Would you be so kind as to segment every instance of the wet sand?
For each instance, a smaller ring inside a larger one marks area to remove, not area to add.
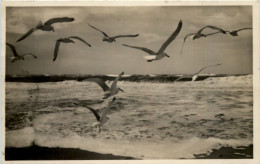
[[[213,149],[213,151],[208,155],[204,154],[200,154],[194,155],[196,159],[252,159],[253,157],[253,145],[252,145],[245,147],[246,146],[241,146],[236,148],[228,147],[222,147],[219,149]]]
[[[79,149],[69,148],[52,148],[36,146],[35,145],[33,146],[21,148],[6,148],[5,151],[5,160],[131,160],[136,159],[132,157],[118,156],[117,156],[110,154],[102,154]],[[229,147],[222,147],[219,149],[213,149],[213,150],[209,155],[205,154],[194,154],[195,159],[252,159],[253,157],[253,145],[249,145],[251,146],[245,147],[243,146],[235,148]]]
[[[36,146],[35,145],[33,146],[21,148],[6,148],[5,151],[5,160],[124,160],[135,159],[131,157],[117,156],[110,154],[102,154],[88,151],[79,149],[69,148],[52,148]]]

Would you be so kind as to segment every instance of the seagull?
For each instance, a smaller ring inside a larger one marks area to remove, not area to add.
[[[105,81],[99,78],[89,78],[83,81],[93,81],[97,83],[103,90],[105,92],[104,95],[103,99],[107,99],[107,98],[116,94],[120,91],[125,92],[122,89],[116,86],[118,81],[124,73],[125,72],[123,72],[119,74],[118,77],[115,78],[110,88],[107,86],[108,85],[104,82]]]
[[[215,26],[208,25],[210,26],[206,26],[199,30],[198,32],[194,33],[187,34],[184,38],[184,40],[182,46],[181,52],[180,55],[181,55],[183,50],[184,44],[186,40],[190,35],[193,40],[194,40],[198,39],[202,37],[206,37],[212,35],[220,33],[226,34],[226,31],[222,29]],[[202,34],[202,31],[207,28],[210,28],[216,30],[217,30],[217,32],[206,34]]]
[[[31,57],[37,58],[37,56],[33,54],[29,53],[28,53],[21,55],[18,54],[15,48],[12,44],[8,43],[5,44],[8,45],[11,49],[13,53],[14,56],[9,59],[11,59],[11,63],[12,63],[18,60],[24,60],[24,57],[28,55],[33,56]]]
[[[187,78],[192,77],[192,81],[194,81],[198,78],[198,74],[204,70],[205,69],[209,67],[212,67],[222,65],[220,64],[215,64],[217,65],[213,65],[207,66],[201,69],[196,73],[192,75],[183,76],[178,78],[175,80],[174,81],[174,82],[178,81],[183,78]]]
[[[238,36],[238,32],[244,30],[252,30],[252,28],[244,28],[240,29],[231,31],[225,31],[227,32],[231,35],[234,36]]]
[[[104,110],[100,116],[97,111],[97,110],[94,109],[90,107],[86,106],[86,108],[87,108],[95,115],[96,119],[98,122],[98,123],[94,124],[96,125],[94,126],[99,128],[99,133],[101,132],[101,128],[100,127],[106,123],[109,119],[109,117],[107,115],[108,112],[114,102],[115,102],[116,98],[114,97],[112,100]]]
[[[172,33],[172,34],[163,44],[160,49],[156,52],[153,51],[147,48],[141,47],[132,46],[124,44],[121,44],[124,46],[137,49],[141,50],[149,54],[151,56],[146,56],[143,58],[147,59],[147,62],[152,62],[154,60],[159,60],[166,56],[167,57],[169,58],[170,56],[166,53],[164,53],[165,50],[170,43],[176,38],[180,31],[182,27],[182,20],[180,20],[176,30]]]
[[[109,36],[104,32],[89,24],[88,23],[89,26],[96,30],[100,32],[104,35],[103,40],[103,41],[110,42],[108,43],[116,42],[115,38],[116,40],[116,38],[125,37],[135,37],[139,36],[139,34],[133,35],[119,35],[111,37]]]
[[[54,56],[53,61],[55,61],[57,57],[60,44],[60,42],[67,43],[76,43],[71,39],[75,39],[79,40],[84,43],[90,47],[91,47],[91,45],[81,38],[77,36],[73,36],[65,38],[61,38],[57,40],[56,39],[56,43],[54,52]]]
[[[51,25],[54,23],[70,22],[71,22],[75,20],[74,18],[64,17],[60,17],[62,18],[54,18],[50,19],[43,24],[40,20],[39,24],[37,26],[31,29],[19,39],[16,42],[22,41],[23,40],[33,33],[34,32],[38,30],[47,31],[51,31],[55,32],[54,29],[53,25],[52,27]]]

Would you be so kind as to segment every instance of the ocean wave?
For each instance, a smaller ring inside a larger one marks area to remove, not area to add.
[[[12,131],[6,132],[6,147],[28,147],[34,144],[40,146],[54,148],[52,147],[69,148],[77,148],[90,151],[101,153],[111,153],[114,155],[129,156],[141,159],[171,159],[190,158],[194,158],[194,154],[209,154],[213,149],[217,149],[224,146],[234,147],[235,148],[241,146],[249,146],[252,142],[252,141],[240,139],[226,139],[213,138],[213,137],[205,139],[194,137],[187,140],[182,140],[174,142],[168,142],[164,143],[156,142],[143,142],[123,140],[101,139],[97,139],[82,137],[78,135],[69,135],[66,137],[59,137],[51,135],[46,134],[42,134],[36,131],[32,127],[28,127],[23,129]]]

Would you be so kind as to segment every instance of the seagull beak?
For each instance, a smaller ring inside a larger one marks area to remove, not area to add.
[[[55,32],[54,28],[52,31]]]
[[[119,87],[120,91],[124,92],[124,90],[123,90],[120,88]]]

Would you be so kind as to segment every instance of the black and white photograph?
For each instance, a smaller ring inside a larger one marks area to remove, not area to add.
[[[2,136],[4,140],[2,154],[4,162],[27,161],[62,161],[125,160],[187,160],[224,159],[255,159],[254,141],[257,141],[254,129],[255,96],[254,79],[256,80],[254,68],[259,66],[254,65],[259,45],[253,37],[258,34],[255,24],[255,20],[259,25],[259,20],[254,19],[254,6],[258,3],[250,3],[241,5],[231,4],[206,5],[200,4],[184,5],[167,2],[150,5],[146,3],[113,3],[109,5],[92,5],[86,2],[81,6],[65,5],[61,2],[57,5],[44,5],[34,2],[38,5],[5,5],[2,14],[3,27],[2,40],[2,65],[3,70],[2,91],[3,122]]]

